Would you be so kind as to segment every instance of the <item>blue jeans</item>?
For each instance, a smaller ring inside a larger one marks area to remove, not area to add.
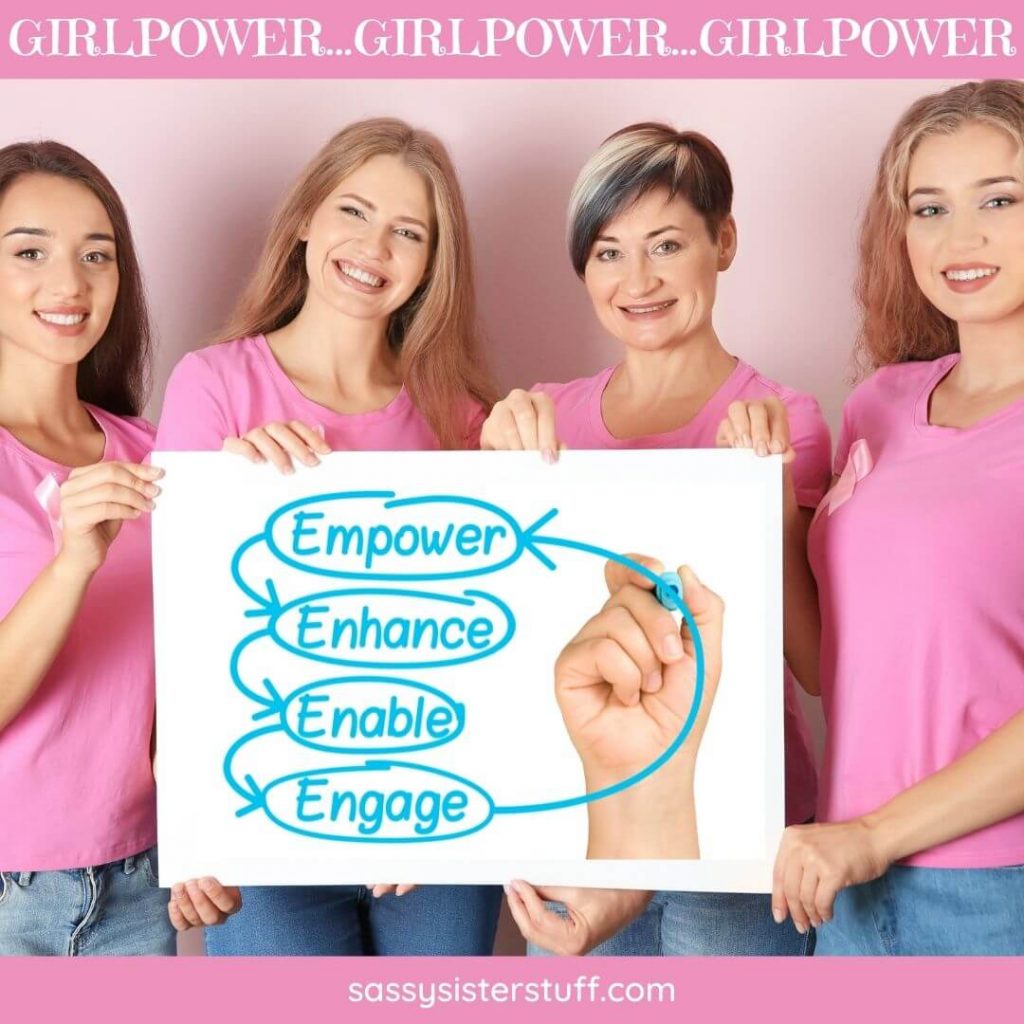
[[[243,889],[243,909],[222,925],[205,929],[206,950],[209,955],[336,955],[490,955],[493,947],[502,892],[501,887],[467,886],[422,886],[403,896],[388,895],[377,899],[364,886],[320,886],[316,887],[251,887]]]
[[[816,955],[853,955],[876,956],[905,955],[1024,955],[1024,866],[988,869],[932,868],[893,866],[878,880],[840,891],[835,901],[833,920],[818,929]]]
[[[593,950],[592,955],[605,956],[716,955],[801,956],[809,954],[813,947],[813,935],[800,935],[789,920],[778,926],[772,918],[770,895],[763,894],[684,892],[659,892],[654,895],[645,912],[611,938]],[[531,945],[529,952],[534,955],[544,952]]]
[[[155,849],[109,864],[79,869],[0,873],[0,955],[29,956],[80,956],[175,955],[175,933],[167,915],[168,892],[157,887]]]

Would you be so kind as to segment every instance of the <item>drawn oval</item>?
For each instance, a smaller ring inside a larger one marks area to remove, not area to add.
[[[515,632],[515,619],[509,607],[497,597],[478,591],[465,591],[461,596],[391,588],[358,588],[325,592],[299,598],[280,607],[270,619],[270,635],[281,647],[305,658],[330,664],[361,668],[420,668],[450,666],[471,662],[492,655],[508,644]]]
[[[396,499],[393,492],[360,491],[318,495],[292,502],[273,512],[264,528],[268,546],[277,559],[299,570],[335,578],[397,581],[457,579],[498,571],[516,561],[524,549],[524,533],[512,516],[493,504],[467,497],[438,495]]]
[[[465,708],[443,692],[421,683],[387,677],[364,676],[323,680],[301,687],[289,696],[281,713],[281,725],[293,740],[311,749],[350,754],[414,752],[430,749],[450,742],[460,735],[465,725]],[[411,734],[416,737],[411,743],[408,738]]]
[[[295,773],[269,783],[262,795],[265,814],[278,826],[295,833],[317,839],[346,842],[393,843],[417,843],[455,839],[477,832],[489,823],[496,809],[491,796],[481,787],[460,776],[431,767],[396,761],[368,761],[365,765],[339,767]]]

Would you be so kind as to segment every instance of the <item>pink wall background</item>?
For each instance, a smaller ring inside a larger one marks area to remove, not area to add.
[[[953,83],[903,81],[45,81],[0,83],[4,119],[0,142],[52,136],[83,151],[108,173],[127,203],[145,272],[159,344],[150,414],[156,418],[167,373],[185,352],[202,344],[224,320],[256,257],[272,210],[297,172],[330,134],[349,121],[373,115],[395,115],[435,131],[448,144],[462,176],[473,230],[481,312],[497,377],[503,388],[590,374],[616,359],[616,346],[598,327],[564,250],[564,214],[568,193],[582,162],[607,134],[633,121],[658,119],[705,132],[723,147],[735,175],[739,257],[721,282],[715,322],[725,346],[771,377],[817,396],[834,431],[847,386],[855,316],[851,295],[856,227],[880,147],[899,113],[913,98]],[[506,925],[499,947],[507,953],[517,948]],[[817,707],[809,711],[821,733]]]
[[[564,250],[564,213],[569,189],[582,162],[606,134],[633,121],[660,119],[704,131],[720,143],[734,170],[740,243],[737,262],[722,279],[715,321],[725,345],[770,376],[816,394],[834,427],[845,392],[854,311],[850,294],[856,225],[877,155],[892,122],[912,98],[952,83],[908,81],[627,81],[601,82],[509,81],[45,81],[2,83],[3,142],[50,135],[82,150],[106,171],[126,199],[143,262],[160,344],[150,413],[158,415],[163,382],[180,355],[202,343],[224,319],[258,252],[271,211],[298,170],[333,130],[354,119],[387,113],[435,130],[449,145],[462,176],[473,228],[481,310],[495,369],[503,388],[590,374],[615,358],[615,345],[598,327]]]

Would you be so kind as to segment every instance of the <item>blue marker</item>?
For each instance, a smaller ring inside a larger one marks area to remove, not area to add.
[[[677,572],[664,572],[659,575],[661,581],[655,589],[655,594],[662,605],[670,611],[678,611],[677,601],[682,601],[683,589],[681,578]],[[671,594],[675,594],[676,602],[672,598]]]

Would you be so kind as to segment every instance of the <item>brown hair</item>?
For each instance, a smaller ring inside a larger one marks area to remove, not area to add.
[[[298,237],[312,215],[341,180],[374,155],[396,155],[422,176],[431,189],[436,223],[429,276],[390,320],[387,331],[389,344],[400,354],[402,375],[410,396],[445,449],[465,446],[465,397],[470,396],[489,410],[496,396],[484,365],[478,331],[467,218],[456,172],[445,147],[436,137],[394,118],[376,118],[354,123],[333,136],[300,175],[275,216],[256,269],[217,341],[268,333],[282,327],[295,318],[305,302],[308,280],[305,265],[305,245]]]
[[[77,366],[77,392],[79,398],[117,415],[139,415],[148,395],[151,348],[151,330],[141,274],[126,212],[120,197],[106,176],[89,160],[72,148],[51,140],[12,144],[0,149],[0,198],[20,176],[35,174],[51,175],[74,181],[88,188],[102,204],[113,228],[119,277],[117,296],[107,328],[96,345]]]
[[[1024,84],[1008,79],[966,83],[916,101],[905,113],[892,132],[879,162],[876,177],[861,229],[859,249],[860,261],[856,293],[862,312],[855,353],[860,372],[893,363],[934,359],[959,350],[957,325],[926,300],[914,278],[907,251],[906,234],[908,216],[907,189],[909,166],[917,146],[928,136],[953,134],[969,123],[988,124],[1006,133],[1024,149]]]
[[[719,147],[696,131],[677,131],[664,123],[646,122],[627,126],[607,138],[584,165],[570,194],[568,217],[568,239],[571,262],[578,276],[582,277],[595,240],[607,223],[640,197],[658,187],[666,187],[671,196],[681,195],[702,217],[711,238],[716,240],[722,223],[731,211],[733,184],[728,164]]]

